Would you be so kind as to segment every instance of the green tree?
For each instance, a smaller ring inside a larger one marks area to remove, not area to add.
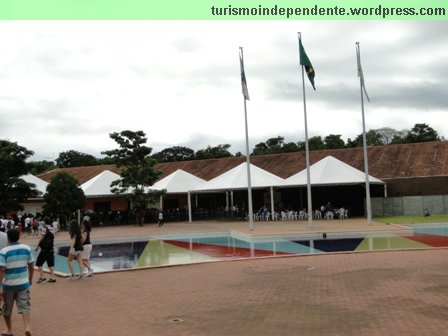
[[[142,225],[144,210],[148,203],[155,201],[163,192],[153,191],[146,187],[152,186],[162,172],[154,168],[157,161],[150,157],[152,148],[145,146],[147,139],[144,131],[136,131],[124,130],[119,133],[115,132],[109,135],[118,145],[120,148],[102,152],[113,160],[117,167],[123,168],[120,174],[121,178],[111,183],[112,192],[118,195],[122,195],[129,199],[136,217],[138,224]]]
[[[398,131],[397,131],[396,135],[395,133],[390,143],[391,144],[401,144],[406,143],[406,138],[408,134],[410,131],[406,129],[402,129],[404,130]]]
[[[98,160],[98,164],[101,165],[105,165],[114,164],[114,160],[113,159],[108,157],[103,157],[105,158],[99,158]]]
[[[92,166],[98,164],[98,159],[93,156],[92,155],[73,150],[68,150],[70,151],[61,152],[56,160],[56,163],[59,168],[77,167],[86,166]]]
[[[344,140],[341,139],[341,135],[340,134],[336,135],[334,134],[330,134],[324,138],[324,143],[327,149],[332,149],[345,148],[345,144]]]
[[[414,126],[405,137],[405,142],[408,143],[426,142],[433,141],[439,141],[440,139],[437,132],[433,128],[428,125],[424,123],[420,124],[415,124]]]
[[[267,154],[269,149],[266,143],[265,142],[261,142],[257,144],[256,144],[253,150],[251,155],[260,155]]]
[[[369,130],[366,134],[366,138],[367,146],[378,146],[383,145],[381,134],[378,133],[374,130]],[[363,135],[361,132],[354,140],[348,139],[347,142],[346,147],[363,147]]]
[[[321,136],[315,136],[308,139],[309,150],[319,150],[324,149],[326,148]]]
[[[29,167],[25,160],[34,154],[34,153],[24,147],[20,146],[15,142],[11,142],[6,140],[0,140],[0,213],[3,214],[10,211],[15,211],[23,209],[20,203],[29,198],[37,197],[38,193],[35,189],[35,185],[26,182],[20,177],[29,173]]]
[[[195,156],[194,150],[187,147],[178,146],[174,146],[174,147],[167,148],[151,156],[159,162],[176,162],[183,161],[192,160],[196,157]]]
[[[222,158],[226,157],[230,157],[233,155],[229,152],[229,148],[232,146],[228,144],[218,144],[220,145],[214,147],[208,146],[207,148],[196,151],[195,158],[199,160],[204,159]]]
[[[286,143],[285,143],[282,148],[282,152],[286,153],[287,152],[296,152],[300,150],[299,147],[298,143],[290,142]]]
[[[278,153],[291,152],[299,151],[299,148],[297,144],[293,142],[285,143],[284,141],[284,137],[278,135],[277,137],[269,139],[265,142],[258,143],[253,150],[252,155],[258,155]]]
[[[67,225],[71,220],[73,212],[83,208],[86,202],[86,198],[83,191],[80,187],[79,182],[71,175],[64,172],[60,172],[53,177],[50,182],[44,195],[44,199],[46,203],[43,208],[45,212],[59,217],[64,220],[64,224]]]
[[[55,163],[52,161],[43,160],[41,161],[30,161],[28,164],[30,169],[30,173],[34,175],[38,175],[45,172],[55,169]]]

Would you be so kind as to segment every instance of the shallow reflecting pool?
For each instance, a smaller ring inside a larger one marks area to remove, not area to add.
[[[114,242],[94,242],[91,258],[92,266],[96,272],[152,266],[175,265],[224,260],[298,254],[313,254],[333,252],[363,251],[374,250],[443,247],[448,247],[448,224],[430,225],[408,225],[409,229],[398,232],[366,232],[338,234],[322,234],[279,236],[262,236],[252,237],[231,233],[225,233],[161,236],[142,241]],[[68,273],[66,258],[68,254],[68,246],[57,247],[56,258],[56,270],[63,273]]]

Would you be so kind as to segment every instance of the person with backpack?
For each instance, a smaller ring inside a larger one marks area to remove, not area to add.
[[[49,218],[45,216],[44,221],[45,225],[41,232],[40,238],[36,252],[40,247],[40,252],[37,258],[36,265],[38,268],[40,276],[37,282],[38,284],[46,281],[50,283],[56,282],[54,271],[55,258],[54,257],[54,229]],[[43,270],[43,264],[46,262],[50,272],[50,277],[48,280],[44,277]]]

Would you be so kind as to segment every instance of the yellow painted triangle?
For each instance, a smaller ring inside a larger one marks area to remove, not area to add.
[[[210,261],[219,260],[218,258],[214,258],[206,255],[176,246],[157,240],[149,241],[139,258],[137,263],[137,267],[182,264]]]
[[[368,238],[366,237],[356,249],[355,251],[381,250],[388,249],[395,249],[418,248],[428,248],[429,246],[425,244],[403,237],[397,236],[393,236],[391,237],[374,237]]]

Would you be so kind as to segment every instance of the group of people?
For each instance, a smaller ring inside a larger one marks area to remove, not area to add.
[[[33,281],[34,265],[38,266],[39,277],[37,284],[45,282],[52,283],[56,282],[54,271],[55,260],[54,251],[54,242],[55,230],[50,219],[45,217],[43,227],[40,232],[38,245],[35,251],[40,251],[35,261],[30,247],[19,242],[21,234],[17,227],[11,227],[4,232],[0,232],[0,285],[0,302],[2,306],[1,312],[4,318],[7,330],[1,333],[2,336],[13,336],[11,316],[14,303],[16,303],[18,313],[22,315],[25,328],[25,335],[31,336],[30,309],[30,287]],[[91,225],[88,217],[85,217],[81,227],[75,219],[70,222],[70,248],[67,261],[71,274],[70,279],[75,280],[90,276],[94,273],[90,263],[90,255],[92,248],[92,243],[90,239]],[[48,280],[44,275],[43,267],[46,262],[50,271]],[[75,258],[78,262],[79,274],[75,274],[72,262]],[[88,272],[83,272],[85,267]]]
[[[11,229],[16,228],[18,229],[20,236],[24,236],[31,237],[31,236],[40,237],[42,231],[45,225],[44,217],[40,215],[24,214],[26,215],[11,216],[7,218],[0,217],[0,232],[6,232]],[[53,219],[51,223],[56,234],[59,229],[59,223],[57,219]]]
[[[325,219],[332,219],[336,218],[341,219],[347,219],[348,217],[348,209],[347,209],[343,207],[336,208],[330,203],[332,202],[329,202],[325,205],[323,204],[320,209],[320,211],[322,215]]]
[[[85,216],[81,227],[75,219],[70,222],[70,228],[69,232],[71,241],[70,245],[69,254],[67,260],[68,266],[70,270],[70,280],[82,279],[91,276],[93,273],[90,263],[90,256],[92,248],[92,244],[90,239],[91,225],[89,218]],[[37,283],[47,282],[51,283],[56,282],[54,274],[54,236],[55,232],[50,220],[45,218],[45,226],[41,233],[41,236],[36,251],[40,248],[40,252],[37,258],[36,265],[38,267],[40,276]],[[45,279],[43,271],[43,264],[46,262],[50,272],[50,279]],[[77,260],[79,269],[79,274],[75,274],[74,268],[72,263],[75,258]],[[87,273],[84,273],[84,268],[87,268]]]
[[[82,222],[82,226],[80,226],[76,220],[71,220],[69,232],[71,241],[70,246],[67,262],[71,273],[70,280],[78,280],[82,279],[86,277],[92,276],[93,272],[90,262],[90,256],[92,249],[92,243],[90,237],[92,227],[89,218],[85,217]],[[74,269],[72,262],[75,258],[78,264],[79,270],[79,274],[77,275],[75,274]],[[87,273],[84,273],[84,268],[87,268]]]

